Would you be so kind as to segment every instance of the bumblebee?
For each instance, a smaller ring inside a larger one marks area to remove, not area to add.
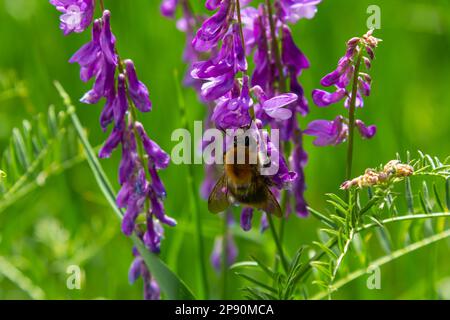
[[[211,193],[208,200],[208,208],[210,212],[215,213],[223,212],[231,205],[239,204],[261,210],[269,214],[273,214],[278,217],[282,217],[282,212],[279,204],[269,187],[273,185],[268,177],[260,174],[262,164],[254,141],[248,137],[245,137],[245,145],[239,143],[239,139],[235,139],[234,146],[224,153],[224,172],[216,184]]]

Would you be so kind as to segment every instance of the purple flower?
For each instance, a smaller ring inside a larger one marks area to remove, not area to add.
[[[235,87],[228,95],[220,99],[213,113],[211,118],[215,123],[217,127],[222,129],[241,128],[250,125],[251,121],[249,110],[251,101],[249,93],[248,83],[248,79],[246,76],[240,92],[239,84],[235,81]]]
[[[100,66],[99,62],[99,58],[102,53],[100,45],[101,24],[100,20],[96,20],[93,25],[92,32],[92,40],[88,43],[83,46],[73,55],[69,61],[71,63],[77,63],[81,66],[80,77],[82,81],[86,82],[98,73]]]
[[[80,33],[87,29],[92,22],[94,11],[95,4],[94,0],[50,0],[50,4],[54,5],[58,11],[62,13],[60,17],[60,29],[64,31],[64,35],[67,35],[73,32]]]
[[[160,8],[162,15],[163,15],[170,18],[174,18],[176,9],[178,4],[179,0],[163,0],[163,1]]]
[[[156,143],[149,138],[142,124],[136,121],[135,126],[142,142],[149,159],[149,165],[153,167],[153,166],[157,169],[166,169],[170,161],[169,155]]]
[[[357,76],[357,83],[355,103],[355,107],[363,107],[364,103],[363,96],[369,96],[371,91],[371,79],[369,75],[358,70],[358,74],[355,74],[356,70],[356,66],[366,65],[369,70],[371,66],[371,62],[374,58],[374,54],[373,50],[377,45],[380,40],[372,36],[372,31],[370,31],[362,37],[357,37],[350,39],[347,43],[347,47],[345,55],[339,61],[336,69],[324,76],[321,80],[321,84],[326,87],[335,86],[337,91],[331,93],[317,89],[313,91],[313,99],[317,106],[322,107],[339,102],[342,98],[346,97],[344,105],[348,109],[352,96],[353,88],[347,88],[354,83],[353,79]],[[368,53],[369,57],[364,57],[364,52]]]
[[[298,128],[295,135],[295,144],[291,162],[292,162],[292,167],[297,174],[297,179],[293,183],[292,192],[294,196],[295,202],[295,211],[299,217],[304,217],[308,216],[308,212],[307,205],[304,195],[306,189],[304,169],[308,160],[308,156],[303,147],[303,142],[302,133]]]
[[[378,128],[374,125],[367,126],[360,120],[356,120],[355,123],[356,127],[357,127],[359,132],[363,138],[370,139],[375,136],[377,129]]]
[[[249,207],[246,207],[242,209],[240,221],[241,228],[245,231],[249,231],[251,229],[252,225],[252,221],[254,209]]]
[[[140,81],[138,79],[136,72],[135,67],[132,61],[128,59],[124,61],[126,69],[129,87],[129,93],[132,100],[136,107],[142,112],[148,112],[152,110],[152,105],[149,96],[149,92],[146,86]]]
[[[144,261],[140,255],[136,251],[135,257],[130,267],[128,275],[129,281],[131,285],[140,277],[142,277],[144,282],[144,300],[160,300],[160,289],[158,285],[151,275]]]
[[[316,136],[314,143],[317,146],[337,145],[343,142],[347,139],[348,133],[348,126],[343,122],[344,118],[341,116],[337,116],[334,121],[321,120],[317,120],[310,122],[307,128],[303,133],[307,135]]]
[[[239,32],[234,25],[232,34],[227,35],[223,40],[223,45],[217,55],[210,60],[194,63],[191,73],[191,76],[195,79],[207,80],[208,82],[204,83],[201,89],[202,97],[207,101],[215,100],[223,96],[233,88],[234,79],[237,72],[246,70],[247,64],[241,42]]]
[[[280,6],[281,16],[282,20],[287,21],[291,23],[296,23],[300,19],[304,18],[308,19],[312,19],[315,15],[317,11],[317,6],[322,0],[280,0]]]
[[[312,95],[313,100],[316,105],[320,107],[325,107],[335,103],[341,100],[345,97],[347,93],[345,89],[340,89],[340,88],[335,91],[336,92],[331,93],[321,90],[317,89],[313,90]]]
[[[95,76],[96,78],[93,88],[82,97],[81,102],[89,104],[97,104],[102,97],[110,98],[114,94],[115,82],[115,73],[117,65],[117,55],[115,52],[115,38],[112,34],[110,27],[110,12],[106,10],[103,14],[102,20],[95,20],[92,33],[92,40],[75,53],[69,61],[72,63],[77,63],[81,66],[80,77],[83,81],[87,81]]]
[[[295,103],[298,99],[297,95],[292,93],[288,93],[282,94],[269,99],[262,102],[262,110],[270,117],[274,119],[281,120],[287,120],[291,118],[293,114],[291,110],[286,107],[293,103]]]
[[[222,38],[227,31],[231,22],[233,15],[233,11],[229,9],[233,2],[230,0],[224,0],[220,2],[220,4],[216,1],[210,1],[209,4],[211,9],[219,8],[219,10],[212,16],[206,20],[198,31],[195,37],[192,42],[194,48],[199,51],[207,51],[217,46],[218,43]]]
[[[102,158],[109,158],[114,150],[116,149],[119,144],[122,140],[123,132],[119,127],[115,127],[112,131],[110,135],[107,139],[103,146],[100,150],[99,153],[99,157]]]
[[[222,268],[222,263],[223,241],[223,237],[221,236],[215,239],[213,250],[211,256],[211,263],[216,271],[220,272]],[[227,256],[227,266],[231,266],[236,260],[238,253],[238,249],[230,232],[227,236],[226,258]]]

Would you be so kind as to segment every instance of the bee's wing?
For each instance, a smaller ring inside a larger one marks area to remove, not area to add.
[[[208,208],[210,212],[215,213],[219,213],[224,211],[228,208],[230,204],[228,199],[227,188],[226,177],[227,176],[223,175],[218,181],[214,187],[209,197],[208,202]]]
[[[260,209],[267,213],[268,214],[272,214],[278,217],[282,217],[282,211],[279,204],[277,200],[273,194],[267,186],[265,189],[267,200],[261,205]]]

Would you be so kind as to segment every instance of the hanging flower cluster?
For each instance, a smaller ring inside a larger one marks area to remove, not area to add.
[[[368,97],[371,92],[371,87],[372,79],[368,74],[360,71],[363,63],[368,71],[375,56],[374,51],[380,40],[372,36],[373,30],[371,30],[363,36],[350,39],[347,43],[347,49],[345,54],[339,61],[336,69],[321,79],[321,84],[326,87],[334,87],[336,91],[332,92],[317,89],[313,91],[312,96],[315,104],[319,107],[325,107],[339,102],[344,99],[344,105],[348,109],[353,99],[355,108],[362,108],[364,104],[363,96]],[[349,120],[342,116],[338,116],[332,121],[320,120],[312,121],[304,132],[305,134],[315,136],[314,144],[318,146],[335,145],[339,144],[347,140],[349,132]],[[363,138],[370,139],[375,135],[377,129],[375,125],[367,126],[360,120],[355,120],[356,127]],[[351,96],[355,93],[355,97]]]
[[[183,17],[180,21],[192,21],[192,25],[200,26],[194,36],[188,33],[187,37],[188,41],[193,40],[186,46],[185,57],[190,57],[189,71],[200,97],[208,106],[208,121],[221,129],[249,128],[253,120],[258,128],[268,127],[280,130],[281,140],[286,144],[281,146],[279,150],[273,150],[279,157],[280,168],[277,174],[269,178],[275,183],[274,194],[279,194],[279,190],[287,188],[295,203],[294,211],[301,216],[307,216],[307,207],[304,199],[305,183],[303,169],[308,159],[302,145],[302,132],[298,124],[297,115],[306,115],[309,111],[302,87],[297,79],[303,70],[309,67],[309,61],[294,42],[288,23],[294,23],[303,18],[312,18],[315,14],[320,0],[289,0],[267,1],[256,8],[248,5],[252,1],[244,0],[205,0],[205,8],[215,12],[206,19],[194,15],[186,0],[163,0],[160,11],[166,16],[174,18],[177,5],[182,7]],[[203,195],[209,194],[217,177],[213,168],[207,167],[205,183],[202,188]],[[252,208],[242,208],[241,225],[244,230],[250,230],[253,213]],[[254,67],[252,74],[248,75],[247,57],[253,57]],[[294,146],[291,154],[284,155],[290,148],[284,147],[293,142]],[[287,210],[291,210],[288,203]],[[289,163],[285,157],[289,157]]]
[[[160,251],[160,245],[163,234],[162,224],[175,227],[176,222],[165,214],[163,203],[166,193],[164,186],[158,175],[158,170],[167,168],[170,158],[147,134],[143,126],[137,119],[137,110],[143,113],[151,111],[152,107],[147,87],[138,79],[134,64],[131,60],[121,60],[117,52],[115,37],[112,32],[110,23],[111,13],[105,9],[101,18],[95,20],[92,25],[92,39],[74,54],[69,62],[80,64],[80,79],[86,82],[95,77],[94,86],[81,98],[81,102],[94,105],[104,98],[106,102],[100,117],[101,128],[105,131],[111,125],[112,131],[98,154],[100,158],[109,158],[114,150],[121,146],[122,154],[118,175],[121,188],[117,196],[118,207],[126,209],[122,224],[122,232],[129,237],[135,230],[150,251],[157,253]],[[60,19],[65,22],[62,27],[66,35],[72,31],[80,32],[89,27],[92,17],[93,1],[57,1],[51,0],[51,4],[56,5],[59,10],[66,13]],[[145,298],[159,298],[159,290],[141,258],[135,253],[136,258],[130,270],[130,280],[135,280],[139,274],[144,278]],[[78,25],[69,24],[65,16],[76,11],[76,5],[83,19]],[[146,225],[137,224],[137,218],[141,213],[145,214]]]

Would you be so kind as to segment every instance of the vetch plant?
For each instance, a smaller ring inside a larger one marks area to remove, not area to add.
[[[104,103],[99,122],[102,132],[110,131],[106,140],[98,149],[92,147],[78,118],[72,100],[60,83],[54,82],[67,110],[58,113],[51,106],[46,116],[38,116],[12,131],[12,139],[0,159],[0,213],[35,188],[43,186],[49,176],[57,174],[86,159],[107,202],[121,220],[121,229],[134,243],[128,277],[130,284],[142,277],[145,299],[196,299],[192,291],[177,274],[178,254],[184,249],[183,232],[193,237],[196,255],[187,254],[198,262],[196,294],[198,298],[229,297],[231,287],[227,282],[235,275],[245,281],[242,296],[249,299],[333,299],[341,287],[367,273],[416,250],[450,237],[448,222],[450,206],[450,157],[443,159],[418,152],[415,161],[408,151],[405,157],[399,155],[379,167],[367,169],[358,176],[352,174],[355,130],[366,140],[375,136],[378,127],[365,124],[356,114],[371,93],[372,77],[368,74],[375,56],[374,51],[381,40],[374,37],[372,30],[347,42],[346,52],[334,70],[321,79],[321,85],[332,90],[314,89],[311,98],[319,108],[342,102],[349,113],[330,120],[312,120],[304,129],[299,122],[310,113],[301,78],[303,71],[313,66],[295,42],[291,26],[301,19],[313,19],[322,0],[205,0],[205,15],[190,0],[163,0],[160,7],[161,13],[172,20],[178,18],[177,27],[187,35],[183,58],[187,67],[182,83],[194,89],[200,102],[206,107],[205,129],[213,128],[224,135],[224,139],[201,139],[199,151],[203,153],[212,143],[221,144],[223,152],[212,152],[211,157],[224,166],[204,165],[205,176],[201,188],[196,184],[194,167],[190,163],[184,181],[181,176],[179,183],[186,182],[192,221],[182,220],[168,259],[169,268],[158,256],[163,249],[164,226],[175,227],[176,221],[165,213],[166,189],[159,176],[159,171],[169,168],[171,158],[148,134],[157,131],[144,127],[142,120],[153,108],[148,88],[139,78],[134,62],[119,55],[116,38],[111,27],[112,15],[101,0],[49,0],[61,14],[60,27],[64,34],[90,32],[92,38],[68,60],[80,66],[80,80],[94,84],[79,100],[84,104]],[[325,193],[325,206],[308,205],[304,195],[306,188],[305,167],[309,158],[302,142],[304,134],[316,137],[313,144],[319,147],[347,142],[346,177],[335,193]],[[315,241],[288,248],[284,242],[286,222],[291,214],[316,220],[320,224]],[[114,190],[98,159],[109,158],[120,147],[121,153],[118,175],[119,191]],[[175,85],[182,130],[189,133],[187,114],[193,107],[186,104],[176,69]],[[268,263],[259,253],[249,253],[237,245],[248,238],[267,250]],[[213,292],[207,261],[221,277],[221,293]],[[206,225],[206,207],[223,218],[223,227]],[[260,233],[268,229],[274,241],[274,253]],[[253,229],[257,211],[261,212],[259,233]],[[41,292],[28,285],[29,296],[42,297]],[[8,279],[21,278],[19,272],[8,272]],[[96,5],[102,17],[94,18]],[[209,257],[204,252],[209,246],[213,249]],[[40,230],[40,238],[48,232]],[[10,269],[10,263],[1,262]],[[371,250],[375,241],[377,249]],[[239,261],[245,255],[247,260]]]
[[[327,107],[344,99],[344,104],[348,111],[348,120],[342,116],[337,116],[333,121],[319,120],[312,121],[308,126],[304,133],[308,135],[316,136],[314,144],[318,146],[337,145],[348,140],[347,169],[347,179],[351,178],[351,172],[353,160],[353,150],[354,132],[356,128],[362,137],[368,139],[372,138],[376,133],[377,128],[373,125],[367,127],[362,120],[355,119],[356,108],[362,108],[364,104],[363,96],[368,97],[371,92],[371,87],[372,79],[367,73],[362,72],[363,64],[367,70],[369,70],[375,57],[374,50],[381,40],[373,36],[373,30],[371,30],[361,37],[354,37],[347,42],[347,49],[345,54],[339,61],[336,69],[322,78],[321,84],[326,87],[334,87],[335,91],[331,93],[320,89],[316,89],[311,93],[315,104],[319,107]]]
[[[86,81],[95,78],[94,87],[82,97],[80,101],[87,104],[97,104],[103,97],[106,101],[100,119],[101,128],[106,131],[109,125],[113,125],[112,130],[104,145],[99,152],[99,158],[109,158],[114,150],[120,146],[122,150],[122,157],[119,169],[119,181],[121,188],[117,196],[117,205],[126,210],[122,223],[122,232],[129,237],[135,230],[148,248],[155,253],[159,253],[163,232],[162,223],[172,227],[176,225],[176,221],[166,215],[163,204],[166,194],[165,188],[158,175],[158,170],[167,168],[170,158],[154,141],[149,138],[143,126],[138,120],[138,112],[146,113],[152,110],[152,105],[147,87],[138,79],[134,64],[130,59],[122,60],[117,52],[115,36],[112,32],[110,23],[111,13],[104,8],[103,1],[99,1],[103,13],[102,17],[94,21],[92,27],[92,39],[75,53],[70,60],[71,63],[78,63],[81,69],[80,74],[81,80]],[[134,251],[135,259],[130,270],[130,281],[134,282],[139,274],[144,278],[144,295],[146,299],[154,299],[159,297],[159,289],[149,273],[138,254]],[[145,214],[146,225],[135,223],[140,214]],[[75,30],[85,29],[89,24],[81,23]],[[70,29],[66,23],[63,27],[66,35]],[[93,1],[87,1],[86,5],[93,5]],[[80,1],[75,1],[71,6],[75,5]],[[50,1],[53,5],[57,5],[54,1]]]

